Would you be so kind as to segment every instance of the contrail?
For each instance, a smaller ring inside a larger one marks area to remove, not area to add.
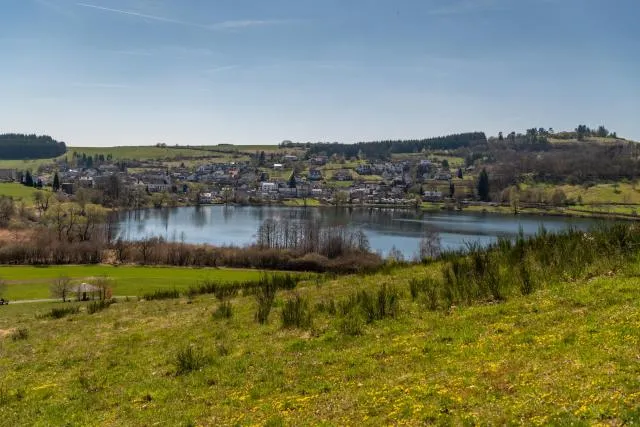
[[[94,9],[106,12],[114,13],[162,22],[175,24],[209,30],[232,30],[252,27],[274,25],[285,24],[292,21],[280,20],[247,20],[227,21],[206,25],[185,21],[178,20],[159,16],[140,13],[132,11],[111,8],[85,3],[76,3],[77,6]]]
[[[183,21],[152,15],[144,14],[136,12],[118,9],[115,9],[96,5],[84,3],[76,3],[76,5],[81,7],[90,8],[102,11],[137,17],[145,19],[155,20],[161,22],[170,23],[188,26],[205,29],[211,29],[211,27],[195,23]]]

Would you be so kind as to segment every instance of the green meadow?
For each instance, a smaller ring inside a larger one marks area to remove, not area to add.
[[[37,190],[32,187],[28,187],[18,183],[0,183],[0,196],[4,196],[11,197],[16,200],[24,201],[27,204],[33,204],[33,195]]]
[[[259,279],[261,272],[254,270],[240,270],[205,268],[201,269],[169,267],[149,267],[129,266],[91,265],[89,266],[54,266],[38,267],[24,266],[0,267],[0,278],[6,282],[7,288],[4,297],[11,300],[45,299],[50,297],[50,287],[54,280],[62,276],[70,277],[74,283],[89,282],[98,277],[105,277],[109,279],[114,295],[119,296],[138,296],[158,290],[172,290],[185,291],[189,288],[205,280],[211,280],[223,282],[238,282]]]
[[[434,266],[403,267],[384,274],[302,282],[295,291],[278,291],[268,323],[262,326],[253,320],[257,305],[254,295],[231,297],[231,318],[216,318],[219,302],[210,295],[161,301],[122,301],[92,315],[84,304],[78,313],[59,319],[44,317],[54,307],[72,307],[75,303],[17,304],[0,307],[0,417],[3,425],[208,425],[474,425],[519,424],[542,425],[631,425],[640,421],[640,366],[637,361],[640,342],[640,288],[637,276],[640,266],[634,264],[615,273],[582,280],[560,281],[526,296],[516,296],[503,302],[456,306],[444,311],[430,311],[421,298],[411,298],[410,278],[434,275]],[[327,301],[339,301],[358,290],[376,289],[383,284],[396,287],[400,297],[395,315],[366,324],[357,334],[345,333],[345,320],[331,313]],[[283,328],[282,316],[288,301],[298,295],[309,302],[313,322],[306,328]],[[166,288],[179,281],[180,271],[165,270]],[[82,275],[82,266],[71,270]],[[23,270],[40,279],[34,270]]]

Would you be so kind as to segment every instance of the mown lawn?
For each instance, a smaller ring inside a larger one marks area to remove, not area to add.
[[[155,267],[120,266],[97,265],[99,266],[60,266],[38,267],[19,266],[11,267],[4,266],[0,268],[0,278],[7,283],[7,289],[3,296],[10,300],[41,299],[50,298],[50,287],[53,281],[62,276],[66,276],[72,279],[74,283],[91,282],[92,278],[103,276],[110,279],[114,295],[125,296],[138,296],[161,289],[167,290],[176,289],[182,291],[207,279],[228,282],[237,282],[258,279],[261,272],[253,270],[219,269],[205,268],[201,269],[189,268]]]
[[[365,288],[375,288],[382,283],[392,284],[402,291],[398,318],[378,321],[366,326],[361,336],[343,335],[337,318],[314,310],[311,330],[283,330],[279,318],[284,300],[294,292],[279,291],[269,325],[260,326],[253,321],[256,304],[253,296],[232,299],[233,317],[229,320],[215,320],[212,315],[218,303],[211,297],[154,302],[120,302],[97,314],[83,312],[58,320],[36,318],[50,309],[52,304],[0,306],[0,328],[4,334],[0,364],[0,418],[5,425],[318,425],[530,424],[537,425],[629,424],[640,421],[640,285],[635,272],[551,286],[526,297],[515,297],[503,303],[454,308],[446,312],[432,312],[408,296],[407,279],[430,272],[429,267],[413,267],[385,275],[346,277],[332,281],[304,283],[297,292],[311,301],[311,306]],[[178,375],[177,353],[192,346],[202,364],[191,372]],[[26,330],[26,339],[11,340],[9,333],[16,329]]]

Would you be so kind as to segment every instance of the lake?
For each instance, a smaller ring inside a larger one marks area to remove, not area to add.
[[[385,255],[394,247],[398,249],[409,259],[417,254],[420,240],[427,229],[439,233],[442,249],[461,249],[471,242],[486,245],[496,241],[498,237],[515,237],[521,228],[525,235],[534,235],[543,225],[549,232],[557,232],[571,227],[585,230],[596,224],[598,220],[557,217],[529,216],[516,216],[454,212],[428,213],[412,210],[369,208],[302,208],[251,206],[232,206],[215,205],[209,206],[169,208],[119,212],[116,235],[126,240],[138,240],[150,237],[162,237],[168,240],[210,244],[243,246],[255,242],[257,228],[268,218],[290,221],[302,221],[308,219],[318,219],[326,224],[341,225],[363,230],[369,240],[372,249]]]

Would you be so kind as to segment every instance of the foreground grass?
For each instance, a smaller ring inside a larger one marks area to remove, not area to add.
[[[0,277],[7,282],[7,289],[3,296],[11,300],[41,299],[50,298],[50,286],[53,281],[62,276],[67,276],[75,282],[88,281],[99,276],[104,276],[110,279],[114,295],[129,296],[138,296],[158,290],[170,290],[175,289],[183,291],[203,280],[212,280],[224,282],[238,282],[259,279],[261,272],[254,270],[202,268],[154,267],[92,265],[90,266],[54,266],[42,267],[20,266],[10,267],[4,266],[0,267]]]
[[[309,282],[296,292],[311,301],[311,305],[385,283],[396,286],[402,293],[399,317],[366,325],[361,336],[344,336],[335,317],[315,312],[310,331],[282,330],[278,318],[289,292],[279,292],[269,325],[259,326],[254,322],[255,298],[242,296],[232,299],[233,318],[215,321],[212,315],[218,304],[212,297],[155,302],[122,302],[92,316],[82,312],[60,320],[35,318],[50,309],[52,304],[0,307],[0,328],[6,333],[20,329],[29,331],[25,339],[2,338],[0,366],[0,418],[5,425],[226,425],[230,424],[355,425],[449,423],[622,424],[640,420],[640,367],[638,363],[640,339],[640,287],[634,270],[616,277],[605,276],[585,281],[554,284],[527,297],[514,297],[506,302],[433,312],[408,297],[407,281],[414,276],[432,274],[433,268],[419,266],[367,277],[346,277],[330,282]],[[176,355],[194,355],[193,372],[180,371]]]

